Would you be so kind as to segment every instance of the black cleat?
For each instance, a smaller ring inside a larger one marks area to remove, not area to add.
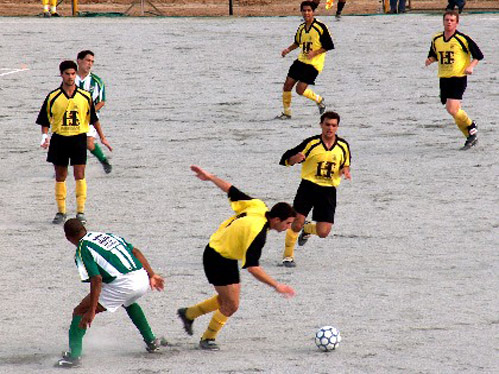
[[[112,169],[112,166],[106,158],[103,162],[102,160],[101,163],[106,174],[107,174],[111,173]]]
[[[282,266],[289,268],[293,268],[296,267],[296,264],[293,258],[291,257],[285,257],[282,261]]]
[[[468,137],[464,145],[461,149],[462,150],[467,150],[476,145],[478,141],[478,138],[476,134],[468,136]]]
[[[66,214],[58,212],[55,216],[53,220],[52,221],[53,224],[61,224],[65,222],[67,217]]]
[[[281,114],[275,117],[276,119],[287,120],[292,119],[291,114],[287,114],[283,112]]]
[[[214,339],[203,339],[205,340],[200,340],[199,347],[203,350],[215,351],[219,351],[220,349],[218,345],[216,343]]]
[[[150,353],[153,353],[159,351],[160,347],[163,346],[168,346],[169,344],[167,340],[163,337],[159,338],[156,338],[150,342],[145,342],[146,344],[146,351]]]
[[[84,226],[87,222],[86,217],[84,213],[77,213],[76,215],[76,219],[78,219]]]
[[[311,236],[311,234],[310,233],[306,233],[304,227],[303,227],[301,232],[298,238],[298,245],[303,247]],[[307,224],[311,222],[307,221],[304,223]]]
[[[326,110],[326,106],[324,98],[322,98],[322,100],[318,103],[317,104],[319,111],[320,115],[322,115]]]
[[[188,335],[193,335],[193,328],[192,328],[194,320],[187,318],[186,314],[187,308],[181,308],[177,310],[177,314],[183,323],[184,330],[185,330]]]
[[[63,358],[59,359],[55,366],[57,367],[64,368],[77,368],[81,367],[81,357],[71,357],[69,352],[63,352],[62,357]]]

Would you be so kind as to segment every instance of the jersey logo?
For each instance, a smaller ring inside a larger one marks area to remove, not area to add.
[[[335,163],[333,162],[326,161],[322,161],[317,163],[316,177],[328,178],[329,180],[332,176],[332,172],[335,165]]]
[[[75,110],[70,110],[72,111],[67,111],[64,113],[62,126],[79,126],[80,124],[80,122],[78,118],[78,112]]]
[[[446,65],[453,64],[454,62],[454,52],[452,51],[439,51],[440,59],[440,63]]]
[[[313,43],[311,42],[305,42],[302,44],[302,48],[304,53],[308,53],[311,50],[312,46]]]

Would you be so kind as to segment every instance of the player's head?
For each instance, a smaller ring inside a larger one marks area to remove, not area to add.
[[[94,54],[92,51],[88,50],[83,50],[78,53],[77,58],[77,62],[80,75],[82,72],[85,76],[89,73],[93,66],[94,62]]]
[[[448,11],[444,12],[443,17],[444,23],[447,16],[455,17],[456,21],[456,23],[459,23],[459,13],[457,11],[453,10],[446,10]]]
[[[81,221],[75,218],[74,218],[67,220],[64,225],[64,229],[65,235],[68,240],[69,241],[74,244],[78,243],[78,242],[82,237],[86,235],[87,231],[85,227],[81,222]]]
[[[74,61],[70,60],[65,60],[60,63],[59,68],[61,75],[67,70],[70,69],[77,70],[77,65]]]
[[[300,5],[300,11],[304,12],[307,7],[310,7],[312,11],[312,13],[314,12],[318,5],[318,3],[316,3],[313,1],[303,1]]]
[[[321,116],[320,120],[321,124],[324,123],[325,120],[332,119],[336,119],[339,126],[340,122],[340,115],[337,113],[333,111],[325,111]]]
[[[269,212],[267,212],[267,217],[270,223],[270,228],[279,232],[289,229],[297,214],[293,207],[287,203],[283,202],[279,202],[273,206]]]

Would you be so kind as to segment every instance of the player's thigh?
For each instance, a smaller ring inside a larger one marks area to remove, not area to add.
[[[71,153],[71,144],[67,137],[56,134],[53,134],[51,137],[48,151],[47,156],[47,161],[50,162],[56,166],[66,167],[69,165],[69,161]]]
[[[312,219],[317,222],[324,222],[332,224],[334,223],[334,219],[336,206],[336,187],[330,187],[318,186],[315,188],[314,199],[315,199],[313,208]]]
[[[147,273],[144,269],[137,270],[127,273],[117,278],[108,284],[104,283],[99,298],[99,303],[110,312],[113,312],[122,306],[126,307],[134,303],[138,299],[146,293],[149,288],[149,280]]]
[[[81,302],[74,308],[73,312],[73,316],[81,316],[85,314],[91,307],[91,295],[89,294],[84,298],[83,298]],[[107,310],[105,308],[99,303],[96,310],[96,314]]]
[[[467,76],[463,77],[440,78],[440,94],[441,102],[445,105],[448,99],[462,100],[465,91],[467,87]]]
[[[70,161],[72,166],[77,165],[85,165],[87,161],[87,138],[86,134],[80,134],[72,137],[71,141],[72,145],[70,153]]]
[[[291,66],[288,72],[288,77],[290,77],[296,81],[302,82],[308,84],[313,85],[315,84],[315,80],[318,76],[318,72],[312,65],[303,63],[303,62],[296,60]]]
[[[314,197],[313,199],[314,191],[314,184],[306,180],[302,180],[298,188],[294,199],[293,206],[297,213],[306,217],[311,210],[314,204]]]
[[[203,265],[206,277],[211,285],[218,286],[225,286],[233,284],[240,284],[240,278],[238,264],[238,260],[228,259],[222,256],[208,245],[207,245],[203,254]]]
[[[238,282],[238,284],[232,284],[224,286],[215,286],[215,289],[219,296],[218,301],[219,299],[220,309],[223,315],[229,316],[237,311],[239,307],[240,295],[240,290],[241,286]]]

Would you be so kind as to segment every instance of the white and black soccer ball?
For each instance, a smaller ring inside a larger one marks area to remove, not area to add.
[[[315,338],[315,342],[318,348],[323,351],[331,351],[336,349],[341,341],[341,336],[339,330],[332,326],[322,326],[316,333]]]

